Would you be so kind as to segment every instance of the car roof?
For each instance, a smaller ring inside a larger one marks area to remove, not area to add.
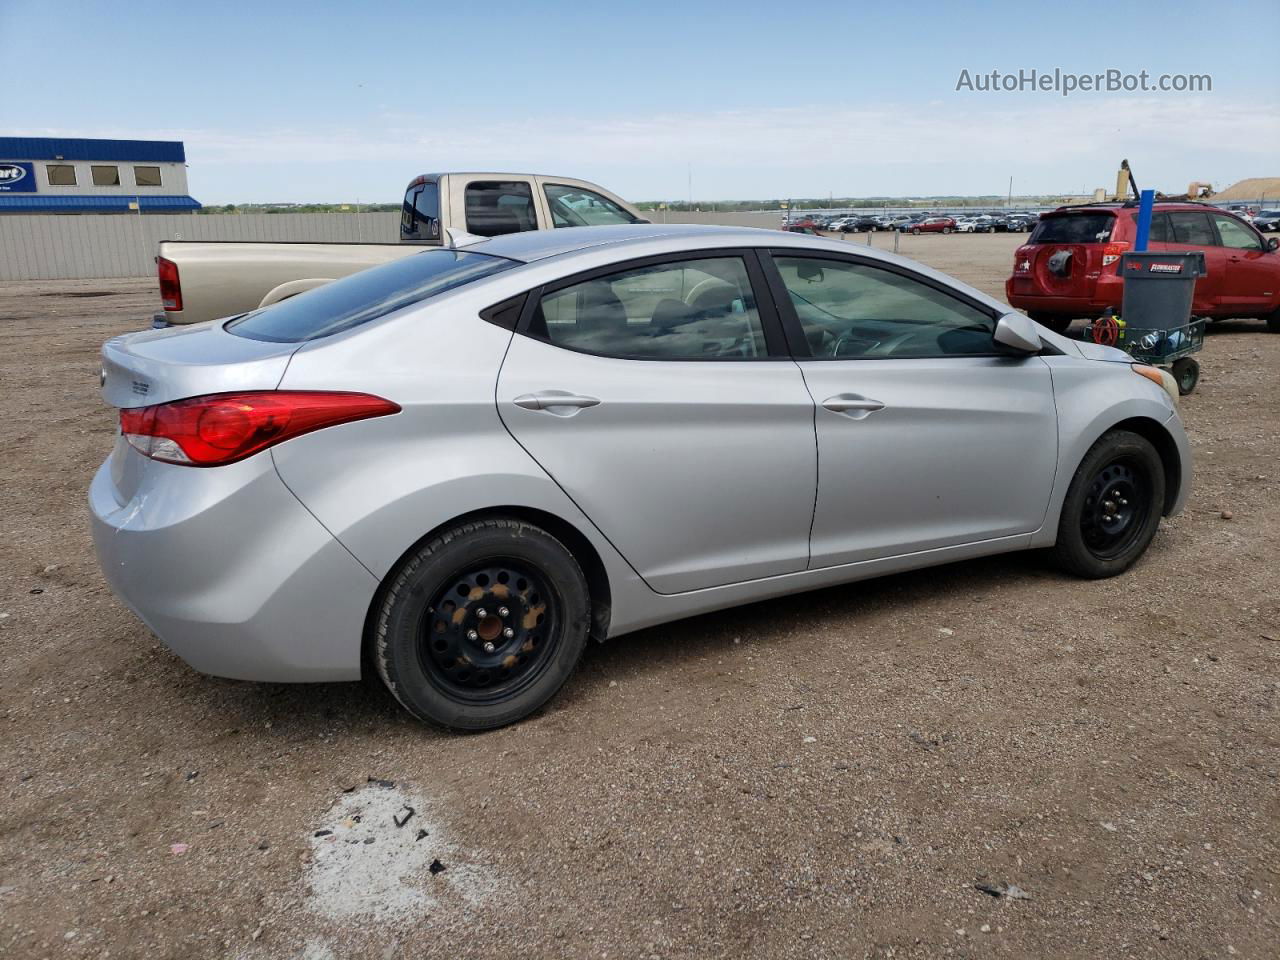
[[[687,224],[629,224],[530,231],[508,234],[467,245],[462,249],[489,254],[523,262],[532,262],[607,244],[639,243],[662,238],[694,238],[723,236],[727,245],[768,244],[777,236],[786,236],[783,232],[756,228]],[[769,238],[760,236],[767,233]]]

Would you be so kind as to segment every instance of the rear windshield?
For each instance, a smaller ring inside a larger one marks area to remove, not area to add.
[[[1081,213],[1050,216],[1042,218],[1033,232],[1028,242],[1032,244],[1067,243],[1095,243],[1106,242],[1110,237],[1115,221],[1114,215],[1107,213]]]
[[[250,339],[286,343],[303,342],[339,333],[460,286],[516,266],[516,261],[473,252],[446,250],[434,250],[415,254],[383,265],[364,270],[230,321],[226,326],[227,331]]]

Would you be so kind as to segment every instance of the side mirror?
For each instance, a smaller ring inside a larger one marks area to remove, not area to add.
[[[1010,313],[999,317],[994,333],[994,341],[1017,352],[1036,353],[1042,351],[1043,345],[1035,324],[1030,318],[1020,313]]]
[[[1280,238],[1273,237],[1268,239],[1267,244],[1269,251],[1275,251],[1280,248]]]

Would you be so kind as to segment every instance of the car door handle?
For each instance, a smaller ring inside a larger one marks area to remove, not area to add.
[[[877,411],[884,409],[885,403],[855,394],[841,394],[829,398],[821,403],[824,408],[837,413],[847,414],[859,419]]]
[[[566,412],[573,410],[595,406],[601,402],[598,398],[574,394],[556,390],[548,390],[519,396],[513,401],[516,405],[529,410],[552,412],[558,412],[553,408],[560,408]]]

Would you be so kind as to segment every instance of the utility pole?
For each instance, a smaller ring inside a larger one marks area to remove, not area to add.
[[[1008,209],[1011,205],[1012,189],[1013,181],[1013,177],[1011,176],[1009,181],[1008,196],[1007,200],[1006,209]]]

